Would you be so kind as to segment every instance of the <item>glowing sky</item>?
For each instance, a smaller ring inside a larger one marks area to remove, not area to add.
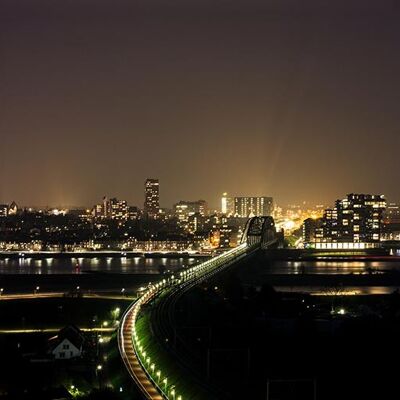
[[[216,206],[222,191],[235,195],[271,195],[283,204],[303,201],[331,203],[348,192],[381,192],[394,201],[400,199],[399,171],[400,121],[400,36],[399,9],[395,1],[251,0],[212,1],[107,0],[0,0],[0,203],[15,200],[20,204],[43,205],[92,205],[104,195],[117,196],[142,207],[144,179],[157,176],[161,182],[161,206],[168,206],[181,199],[203,198]]]

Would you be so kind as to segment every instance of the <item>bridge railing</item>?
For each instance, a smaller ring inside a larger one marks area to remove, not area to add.
[[[147,377],[164,399],[179,400],[183,400],[182,396],[178,391],[176,387],[172,388],[161,384],[169,378],[161,370],[156,359],[151,359],[147,353],[143,343],[144,340],[139,335],[136,323],[143,306],[159,295],[164,291],[172,288],[177,285],[181,285],[200,278],[212,271],[224,265],[233,261],[238,257],[258,247],[260,244],[252,245],[243,243],[235,248],[225,252],[211,259],[191,267],[185,270],[180,272],[179,276],[173,275],[158,282],[150,285],[148,289],[136,300],[123,316],[118,337],[120,350],[125,362],[127,358],[124,347],[123,333],[126,317],[128,312],[132,312],[132,330],[131,334],[133,347],[136,357]]]

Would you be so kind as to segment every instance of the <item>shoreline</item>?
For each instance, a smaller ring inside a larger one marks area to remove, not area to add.
[[[0,259],[27,259],[31,258],[35,259],[58,258],[74,258],[78,259],[83,258],[97,258],[101,257],[114,258],[136,258],[138,257],[143,258],[203,258],[210,257],[212,254],[205,253],[175,252],[148,252],[126,251],[95,251],[73,252],[53,252],[9,251],[2,251],[0,254]]]

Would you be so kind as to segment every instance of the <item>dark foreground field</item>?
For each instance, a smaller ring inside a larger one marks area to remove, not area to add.
[[[22,300],[8,300],[0,301],[0,345],[1,353],[0,376],[0,398],[9,399],[45,399],[70,398],[78,393],[84,398],[99,399],[137,399],[137,392],[126,375],[118,351],[115,331],[118,319],[131,300],[127,299],[112,300],[102,299],[66,298]],[[49,354],[51,339],[57,334],[58,330],[70,323],[85,330],[84,354],[76,360],[54,361]],[[41,329],[45,332],[20,333],[19,330]],[[101,332],[85,331],[94,328],[103,328],[107,325],[108,330]],[[98,365],[102,365],[101,371],[96,370]],[[3,333],[5,330],[14,332]]]
[[[400,335],[400,295],[342,296],[313,296],[302,294],[276,292],[271,285],[265,284],[259,290],[247,285],[243,285],[234,270],[223,276],[194,289],[185,295],[178,304],[176,315],[178,321],[176,347],[179,352],[192,359],[192,367],[211,386],[225,393],[224,397],[228,399],[273,399],[277,400],[312,399],[386,399],[398,391],[397,364],[400,354],[398,343]]]

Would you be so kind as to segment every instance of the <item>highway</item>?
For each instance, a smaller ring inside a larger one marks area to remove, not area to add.
[[[149,287],[139,299],[130,306],[123,316],[119,329],[118,340],[120,353],[129,373],[146,399],[164,399],[183,400],[182,396],[174,385],[161,387],[159,371],[156,364],[157,360],[149,360],[143,347],[135,325],[142,308],[158,296],[165,294],[164,299],[159,301],[156,309],[157,319],[155,334],[159,341],[165,343],[165,338],[172,338],[174,325],[173,312],[176,302],[183,293],[203,281],[222,271],[240,258],[259,248],[259,245],[248,246],[244,243],[237,247],[209,260],[181,272],[178,278],[173,276],[167,280],[165,279]],[[174,353],[171,361],[187,366],[188,362]]]

